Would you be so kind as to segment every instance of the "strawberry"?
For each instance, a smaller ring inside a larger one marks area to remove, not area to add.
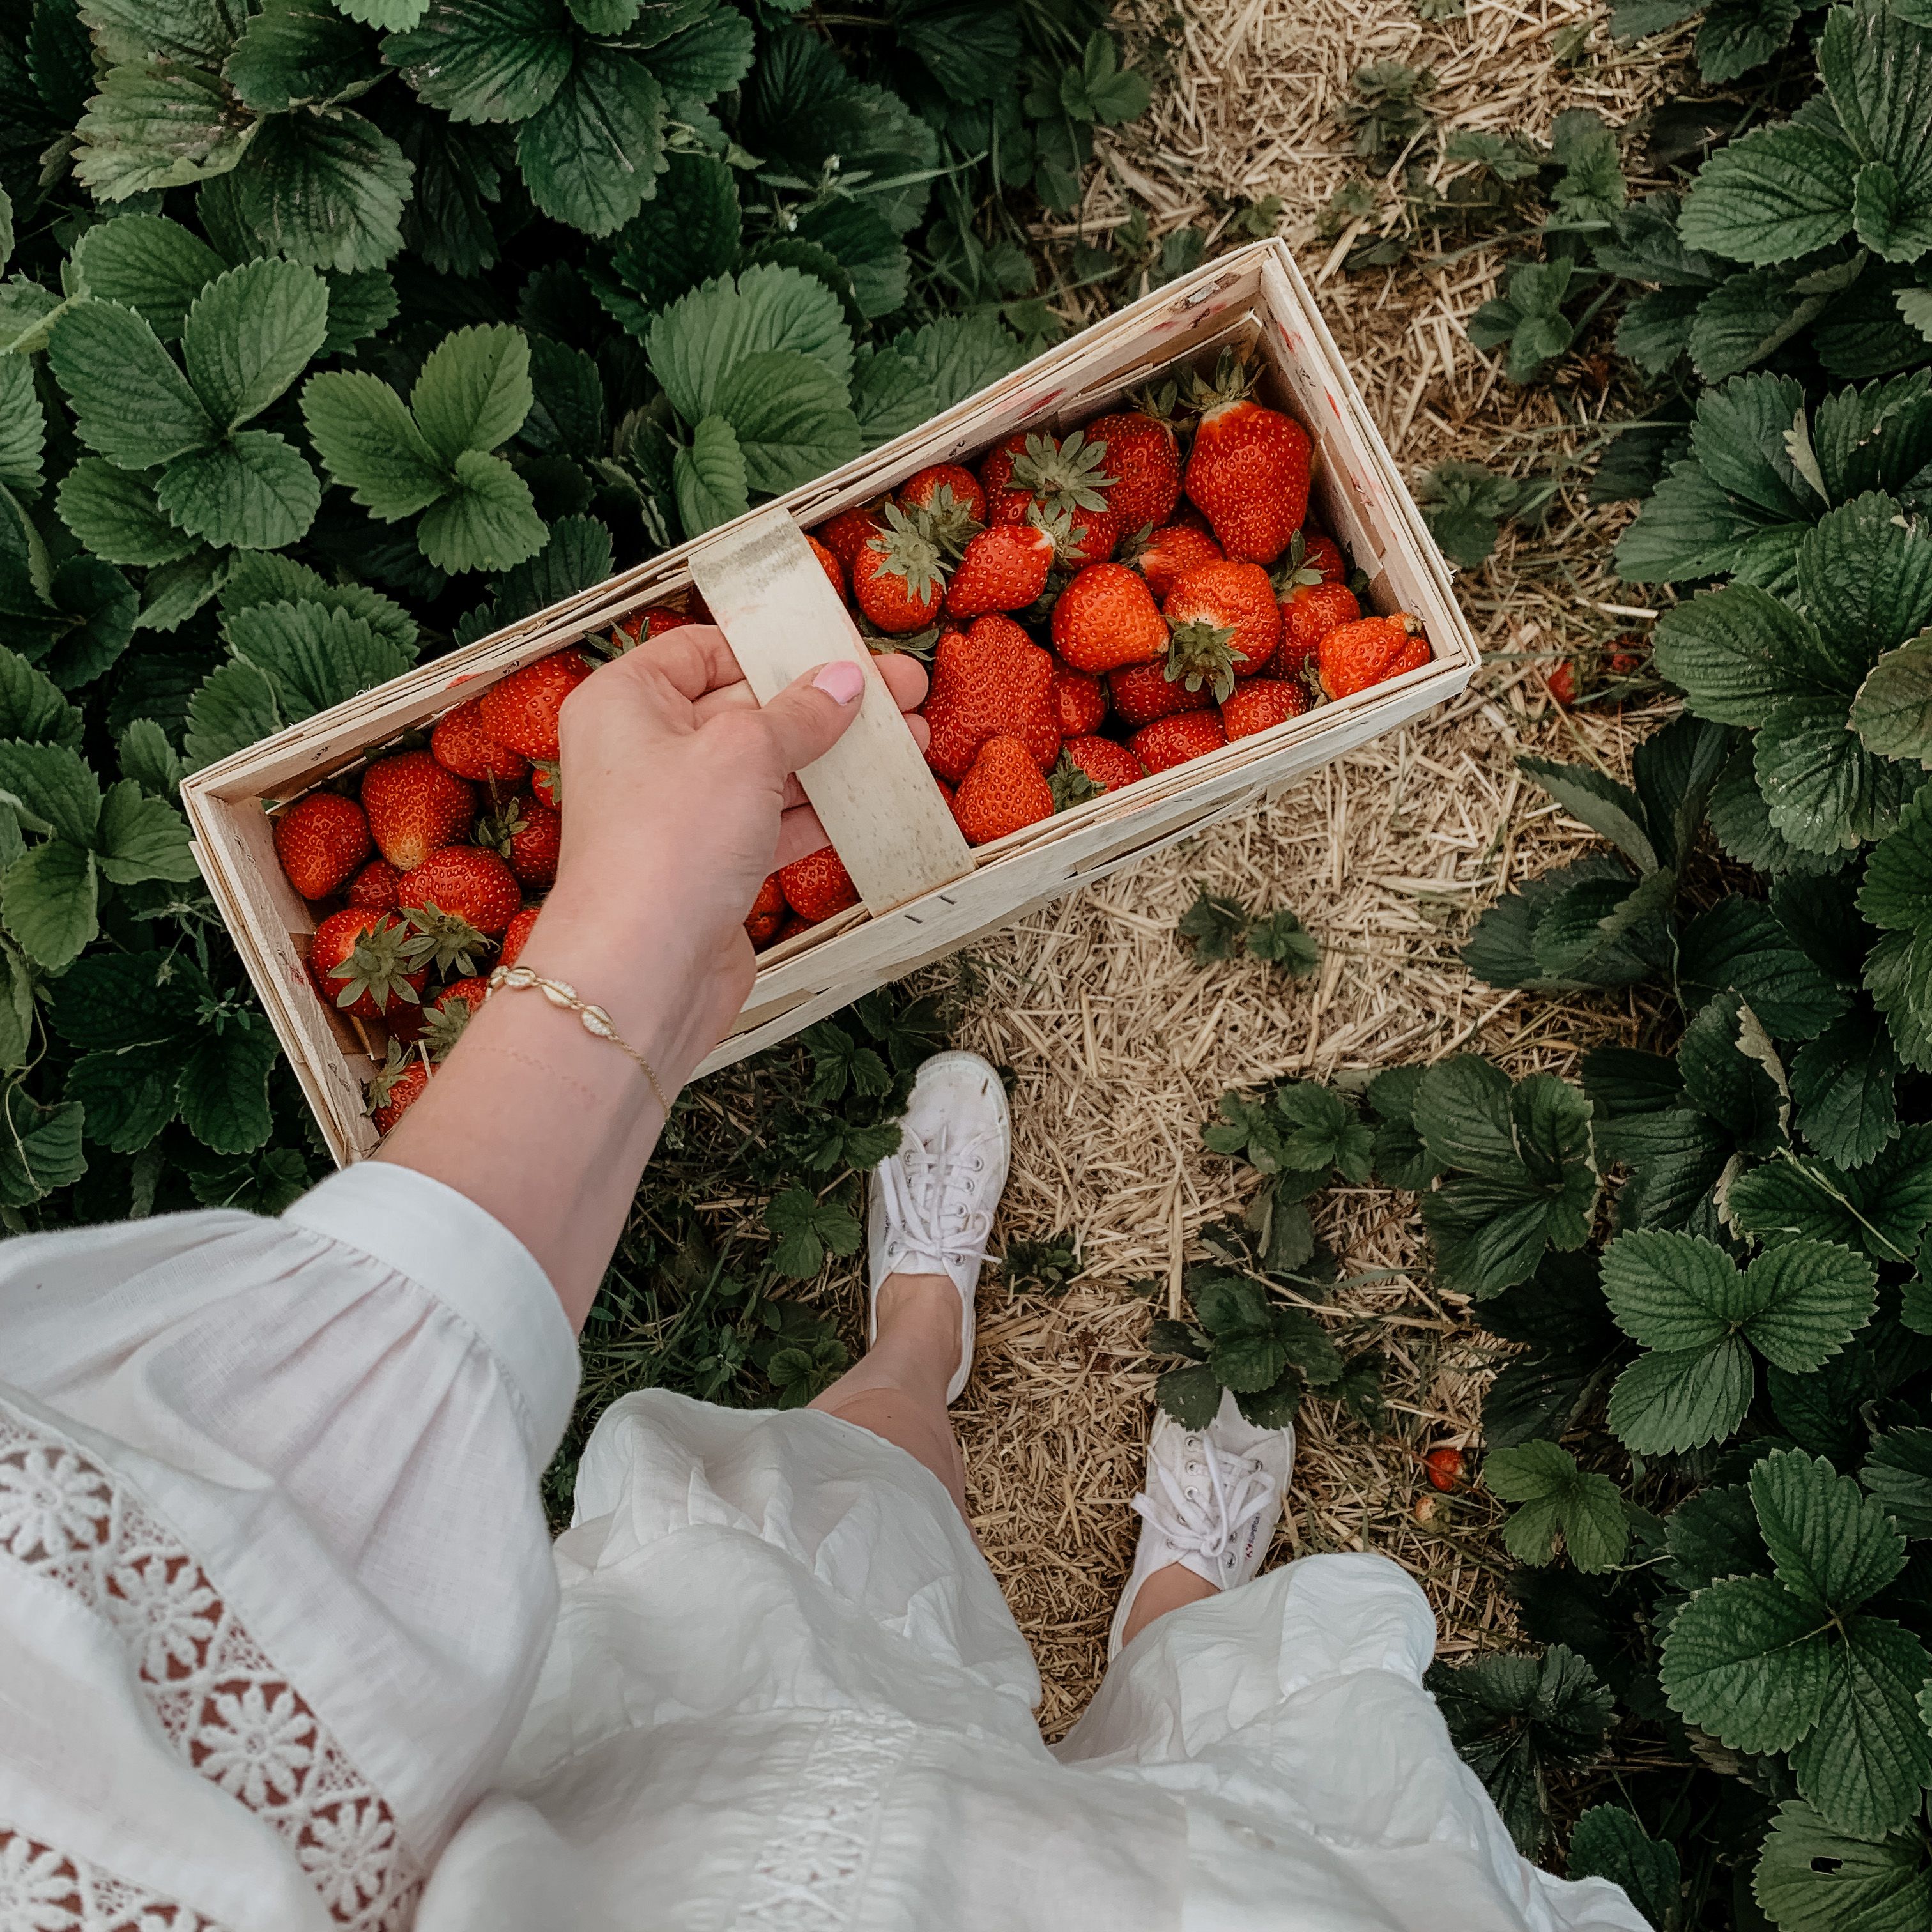
[[[560,844],[561,814],[526,795],[512,800],[503,808],[478,821],[477,843],[494,849],[509,865],[517,879],[524,885],[543,889],[554,883]]]
[[[1318,570],[1324,583],[1345,584],[1348,574],[1348,566],[1342,550],[1333,538],[1319,532],[1310,532],[1304,526],[1305,567]]]
[[[1341,625],[1356,621],[1361,615],[1359,602],[1344,584],[1324,583],[1295,586],[1282,604],[1283,636],[1278,662],[1284,674],[1294,675],[1317,655],[1322,639]]]
[[[1113,512],[1078,507],[1054,512],[1046,517],[1046,526],[1054,538],[1058,562],[1074,568],[1112,558],[1125,526]]]
[[[1306,430],[1294,418],[1254,402],[1246,393],[1252,378],[1228,352],[1214,383],[1196,382],[1197,394],[1203,406],[1184,475],[1186,494],[1207,514],[1214,532],[1228,558],[1271,565],[1287,547],[1305,516],[1312,476],[1312,443]]]
[[[1102,514],[1109,510],[1108,492],[1114,479],[1104,468],[1104,449],[1076,430],[1062,442],[1042,432],[1024,435],[1022,451],[1010,456],[1004,486],[996,490],[983,466],[980,475],[987,490],[988,521],[995,524],[1023,522],[1036,510],[1046,517],[1080,510]],[[1011,450],[1012,438],[995,455]]]
[[[391,914],[352,907],[333,914],[318,925],[312,939],[307,964],[323,1000],[352,1018],[377,1018],[397,1006],[415,1006],[428,975],[413,956],[412,935],[406,922]]]
[[[946,590],[942,561],[937,544],[895,503],[886,505],[884,526],[856,552],[850,566],[853,593],[860,610],[880,629],[890,634],[904,634],[931,626],[939,613]]]
[[[1180,458],[1172,430],[1166,422],[1136,410],[1108,414],[1086,426],[1088,442],[1100,447],[1105,466],[1114,479],[1108,494],[1108,508],[1124,530],[1158,527],[1174,512],[1181,490]]]
[[[1076,575],[1054,605],[1051,623],[1053,642],[1061,658],[1072,669],[1091,673],[1111,670],[1121,666],[1152,662],[1166,654],[1170,642],[1168,628],[1143,578],[1124,565],[1103,562],[1087,566]]]
[[[352,878],[344,895],[350,905],[374,910],[393,910],[397,908],[399,885],[404,874],[394,866],[380,857],[372,860]]]
[[[480,1010],[488,992],[488,981],[481,976],[471,975],[452,982],[438,992],[426,1005],[422,1036],[432,1059],[438,1063],[446,1058],[472,1018]]]
[[[385,1064],[369,1082],[367,1106],[379,1132],[385,1135],[394,1127],[404,1111],[421,1095],[428,1083],[430,1069],[419,1054],[409,1052],[399,1042],[391,1041]]]
[[[479,698],[458,706],[437,723],[431,734],[430,748],[434,757],[448,770],[466,780],[515,784],[529,770],[527,760],[490,738],[481,725]]]
[[[1029,436],[1023,430],[1009,436],[982,458],[977,474],[984,495],[986,520],[991,523],[1024,520],[1025,491],[1010,490],[1014,461],[1026,453]],[[1023,499],[1014,514],[1004,518],[998,514],[998,507],[1010,493]]]
[[[770,944],[782,922],[787,909],[778,876],[776,872],[763,880],[754,902],[744,922],[746,931],[755,949]]]
[[[1123,559],[1142,571],[1156,598],[1163,599],[1182,575],[1199,564],[1220,560],[1223,553],[1205,530],[1176,523],[1155,530],[1123,554]]]
[[[1065,810],[1088,799],[1137,782],[1146,774],[1131,751],[1112,740],[1091,735],[1070,738],[1049,779],[1058,809]]]
[[[580,651],[568,648],[513,671],[482,694],[478,700],[481,723],[490,737],[529,760],[556,760],[559,756],[559,717],[564,701],[579,683],[592,674],[594,666]]]
[[[1228,741],[1260,733],[1307,711],[1312,702],[1306,686],[1300,680],[1256,678],[1241,683],[1220,706],[1220,714]]]
[[[1211,709],[1205,712],[1181,714],[1160,718],[1136,731],[1128,740],[1128,748],[1150,774],[1168,770],[1222,747],[1227,741],[1221,718]]]
[[[1019,524],[991,527],[973,536],[966,544],[946,593],[946,608],[950,615],[960,617],[1024,609],[1034,602],[1045,588],[1055,549],[1052,536],[1035,524]]]
[[[499,963],[506,967],[514,964],[536,923],[541,908],[535,905],[528,905],[519,910],[507,926],[501,944]]]
[[[844,864],[832,848],[826,845],[780,868],[777,875],[784,899],[796,914],[814,925],[857,903],[860,896]]]
[[[660,606],[644,613],[642,635],[655,638],[676,628],[694,625],[700,621],[698,618],[681,610]]]
[[[1431,1487],[1439,1492],[1450,1492],[1461,1486],[1464,1480],[1465,1464],[1462,1450],[1454,1446],[1444,1444],[1430,1450],[1424,1460],[1426,1474]]]
[[[922,518],[930,533],[946,554],[957,558],[968,541],[986,524],[986,493],[970,471],[958,464],[944,464],[922,470],[907,481],[897,492],[899,502]]]
[[[1348,572],[1342,552],[1330,538],[1305,527],[1294,535],[1274,573],[1277,591],[1285,603],[1298,586],[1345,583]]]
[[[1132,729],[1151,722],[1156,719],[1185,712],[1210,710],[1214,703],[1211,691],[1200,685],[1190,691],[1183,682],[1168,677],[1165,660],[1152,664],[1125,668],[1110,674],[1107,681],[1112,706],[1120,721]]]
[[[836,592],[842,602],[847,596],[847,585],[844,570],[838,556],[819,540],[808,532],[805,540],[816,557]]]
[[[789,914],[775,934],[771,943],[773,946],[780,945],[810,928],[818,922],[794,911]]]
[[[858,552],[884,527],[883,510],[887,500],[882,496],[841,512],[812,533],[833,555],[848,574]]]
[[[374,843],[382,856],[405,873],[418,866],[435,850],[454,843],[466,834],[476,816],[476,802],[473,786],[448,771],[427,751],[412,751],[380,759],[368,766],[363,776],[360,796]]]
[[[959,785],[952,807],[956,820],[970,844],[982,845],[1052,816],[1056,808],[1054,794],[1028,747],[1016,738],[996,735],[986,741]]]
[[[370,830],[363,810],[353,800],[326,790],[310,794],[278,815],[273,823],[273,841],[277,856],[289,880],[302,898],[313,900],[328,898],[340,890],[358,871],[371,850]]]
[[[1057,664],[1052,674],[1052,690],[1060,732],[1067,739],[1084,736],[1095,732],[1106,716],[1108,705],[1106,688],[1098,677]]]
[[[1345,697],[1429,663],[1432,655],[1418,620],[1406,613],[1371,617],[1340,626],[1322,640],[1317,661],[1322,688],[1330,699]]]
[[[532,767],[531,790],[538,802],[553,810],[561,810],[560,768],[555,760],[536,760]]]
[[[931,689],[922,711],[931,730],[926,762],[940,776],[956,784],[962,779],[983,744],[993,736],[1011,736],[1023,743],[1042,772],[1052,765],[1062,736],[1053,687],[1054,661],[1010,618],[992,613],[977,619],[968,632],[950,633],[935,648]]]
[[[464,922],[484,938],[500,938],[521,907],[521,894],[515,877],[507,862],[496,853],[478,846],[453,845],[440,849],[406,878],[399,892],[400,908],[423,925],[417,914],[439,913]]]
[[[1183,683],[1210,685],[1216,700],[1225,701],[1238,676],[1258,674],[1275,655],[1281,637],[1282,616],[1268,574],[1257,564],[1224,560],[1198,565],[1177,582],[1161,608],[1174,632],[1168,658],[1168,673]]]
[[[1544,682],[1551,696],[1558,705],[1566,709],[1574,706],[1576,698],[1576,685],[1574,663],[1570,659],[1564,659],[1544,676]]]

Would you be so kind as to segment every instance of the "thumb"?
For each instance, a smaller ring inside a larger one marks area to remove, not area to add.
[[[814,762],[832,746],[857,716],[867,681],[862,667],[850,659],[835,659],[800,677],[763,706],[763,715],[789,774]]]

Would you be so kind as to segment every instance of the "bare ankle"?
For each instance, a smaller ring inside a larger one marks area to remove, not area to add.
[[[1132,1642],[1145,1626],[1168,1612],[1220,1594],[1219,1586],[1183,1565],[1174,1563],[1148,1575],[1141,1586],[1122,1633],[1122,1646]]]

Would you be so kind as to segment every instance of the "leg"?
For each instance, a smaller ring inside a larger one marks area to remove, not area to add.
[[[961,1334],[958,1292],[948,1275],[894,1274],[880,1284],[876,1302],[877,1339],[866,1354],[809,1406],[867,1429],[906,1450],[938,1476],[964,1516],[963,1465],[946,1407],[946,1388],[960,1364]]]
[[[1144,1626],[1167,1612],[1219,1594],[1219,1587],[1178,1563],[1172,1563],[1148,1575],[1136,1594],[1120,1632],[1121,1648],[1131,1642]]]

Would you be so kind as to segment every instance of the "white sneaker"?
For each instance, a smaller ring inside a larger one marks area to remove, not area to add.
[[[1163,1410],[1157,1412],[1150,1442],[1147,1486],[1131,1505],[1144,1520],[1132,1568],[1113,1621],[1108,1646],[1109,1661],[1121,1650],[1122,1636],[1141,1586],[1150,1575],[1178,1564],[1224,1591],[1252,1580],[1264,1559],[1283,1508],[1294,1462],[1294,1438],[1292,1426],[1264,1430],[1241,1417],[1234,1394],[1225,1389],[1220,1411],[1206,1431],[1190,1431]]]
[[[975,1344],[974,1299],[994,1214],[1009,1174],[1011,1139],[1010,1112],[997,1070],[977,1054],[951,1050],[930,1058],[920,1067],[904,1118],[901,1150],[874,1169],[869,1184],[868,1213],[871,1290],[868,1340],[877,1340],[877,1294],[892,1274],[945,1274],[957,1287],[962,1300],[961,1362],[946,1391],[948,1403],[956,1399],[968,1377]]]

